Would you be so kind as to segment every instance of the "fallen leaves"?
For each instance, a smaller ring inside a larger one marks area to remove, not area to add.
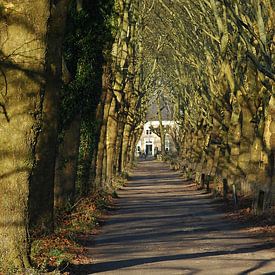
[[[254,214],[252,208],[252,198],[248,196],[239,197],[238,207],[236,207],[233,203],[232,199],[228,200],[228,201],[223,203],[222,210],[227,213],[227,217],[231,220],[234,220],[244,224],[245,225],[243,230],[247,232],[254,233],[268,233],[275,234],[275,219],[274,215],[267,214],[257,215]]]
[[[71,264],[86,264],[91,262],[90,258],[86,256],[85,242],[80,239],[86,240],[88,236],[97,231],[102,217],[107,212],[105,211],[113,202],[112,196],[106,193],[98,193],[81,199],[74,204],[70,211],[61,211],[56,218],[57,222],[55,231],[52,235],[36,239],[32,242],[31,255],[31,260],[38,269],[50,271],[55,270],[64,271]]]

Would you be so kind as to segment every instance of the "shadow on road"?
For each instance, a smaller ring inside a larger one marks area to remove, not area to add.
[[[113,271],[119,269],[124,268],[146,264],[159,262],[180,260],[195,259],[205,257],[217,256],[226,255],[236,254],[249,253],[260,251],[263,249],[270,249],[275,247],[275,243],[271,243],[269,244],[263,244],[247,247],[242,248],[234,250],[228,250],[207,252],[190,254],[175,255],[163,256],[139,258],[132,259],[126,260],[114,261],[99,263],[88,265],[80,265],[76,267],[79,269],[74,271],[77,273],[70,273],[73,274],[83,274],[95,273],[109,271]],[[275,256],[273,259],[262,261],[258,263],[253,267],[243,272],[239,273],[240,275],[247,274],[258,269],[263,266],[270,262],[275,260]],[[269,274],[274,274],[273,272]]]
[[[70,274],[90,274],[104,272],[110,272],[107,274],[120,274],[121,269],[128,268],[126,275],[134,271],[141,271],[147,263],[145,274],[151,274],[155,268],[159,268],[163,274],[197,274],[204,270],[205,261],[211,261],[214,267],[220,266],[220,271],[224,269],[224,264],[238,263],[238,272],[225,274],[246,274],[270,267],[275,260],[275,255],[270,252],[275,246],[275,241],[263,241],[241,231],[248,225],[227,220],[222,212],[217,211],[215,205],[209,196],[201,191],[195,190],[189,182],[184,182],[180,177],[179,173],[170,171],[166,165],[160,163],[147,161],[141,163],[131,178],[127,187],[119,192],[118,206],[104,226],[102,234],[85,240],[82,244],[88,248],[90,257],[95,259],[94,264],[85,264],[72,267]],[[178,268],[180,273],[173,273]]]

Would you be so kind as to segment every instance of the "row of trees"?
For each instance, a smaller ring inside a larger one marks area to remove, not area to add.
[[[255,211],[262,211],[274,204],[275,196],[274,160],[275,140],[274,56],[275,49],[274,38],[275,10],[274,3],[268,0],[230,1],[225,0],[177,1],[159,0],[151,12],[151,20],[147,30],[146,51],[157,58],[157,69],[161,85],[166,89],[170,89],[171,100],[175,102],[176,115],[175,119],[179,124],[179,131],[177,137],[180,150],[181,167],[201,185],[213,183],[215,191],[224,192],[225,197],[228,190],[236,190],[239,194],[253,195],[255,199]],[[159,41],[159,48],[155,48],[156,41]]]
[[[217,190],[222,185],[224,192],[231,188],[243,193],[252,193],[256,198],[257,209],[262,210],[270,205],[274,197],[275,103],[274,94],[274,3],[270,0],[207,0],[197,1],[143,0],[87,0],[29,1],[25,0],[18,2],[3,0],[0,6],[0,176],[1,189],[0,212],[0,265],[3,270],[23,269],[29,266],[30,236],[49,234],[54,230],[55,214],[68,204],[72,204],[77,198],[96,192],[111,191],[116,177],[124,175],[134,158],[135,145],[141,133],[148,103],[157,90],[160,97],[169,98],[174,105],[172,112],[179,126],[173,132],[183,168],[200,183],[214,182]]]
[[[0,6],[0,171],[1,194],[0,207],[0,270],[13,272],[30,267],[29,253],[32,239],[38,236],[50,234],[54,230],[56,214],[69,204],[73,204],[75,200],[92,193],[112,191],[114,179],[126,173],[128,165],[133,161],[136,142],[142,130],[142,125],[145,115],[144,93],[142,93],[143,70],[142,47],[143,7],[139,1],[123,0],[95,0],[21,1],[17,3],[3,0]]]

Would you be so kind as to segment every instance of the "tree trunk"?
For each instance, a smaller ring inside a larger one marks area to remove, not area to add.
[[[266,142],[269,152],[268,169],[266,169],[268,172],[269,179],[268,194],[268,198],[269,202],[268,203],[274,206],[275,204],[275,96],[271,96],[269,103],[268,111],[265,123],[265,127],[264,138]]]
[[[117,117],[117,111],[116,104],[117,106],[116,100],[117,99],[113,98],[111,103],[107,124],[106,148],[106,159],[107,157],[106,164],[106,177],[107,183],[108,185],[111,181],[114,175],[114,171],[116,148],[117,132],[118,128]]]
[[[0,86],[7,89],[1,91],[0,102],[0,182],[1,189],[0,210],[0,268],[6,275],[29,267],[28,255],[29,243],[27,231],[28,215],[29,178],[33,168],[34,160],[34,148],[39,130],[39,114],[41,110],[41,92],[45,84],[45,73],[44,68],[47,48],[46,41],[47,24],[50,14],[49,1],[44,0],[31,2],[23,0],[15,4],[5,1],[1,1],[0,34],[1,68]]]
[[[82,120],[80,132],[80,146],[78,172],[78,177],[77,181],[78,185],[77,187],[78,195],[82,196],[86,196],[91,190],[90,186],[89,181],[91,174],[91,167],[93,152],[93,135],[94,134],[89,131],[88,132],[86,128],[91,129],[91,126],[86,124],[88,123]]]
[[[95,190],[99,188],[102,182],[104,176],[103,175],[104,153],[106,145],[106,144],[107,122],[111,103],[113,95],[112,96],[112,92],[110,89],[110,77],[111,73],[110,69],[108,65],[106,65],[103,71],[103,89],[106,90],[106,96],[104,100],[105,101],[101,103],[105,106],[103,106],[103,117],[101,123],[100,133],[97,151],[96,169],[95,188]]]
[[[55,208],[60,209],[64,208],[67,203],[73,203],[75,196],[75,185],[77,173],[77,167],[79,151],[80,139],[80,116],[77,116],[72,122],[69,127],[69,128],[65,130],[63,141],[60,145],[58,155],[56,162],[55,177],[55,187],[54,191],[55,197]]]
[[[158,113],[159,127],[160,131],[161,145],[161,153],[162,157],[164,157],[166,152],[165,151],[165,133],[164,128],[162,123],[162,119],[161,106],[160,97],[158,97],[158,102],[157,100],[158,108]]]
[[[122,115],[119,119],[118,126],[117,136],[116,147],[115,161],[116,169],[116,175],[120,175],[122,171],[122,148],[123,136],[125,125],[124,121],[123,120]]]
[[[53,231],[54,183],[55,165],[57,144],[58,124],[59,97],[62,83],[62,45],[67,9],[68,0],[61,0],[55,5],[51,3],[51,16],[48,24],[46,66],[46,83],[45,92],[43,96],[43,109],[41,115],[41,131],[35,149],[36,163],[30,179],[30,199],[29,203],[30,211],[30,224],[32,228],[35,228],[36,234],[46,234]]]
[[[104,152],[103,158],[102,169],[102,176],[101,183],[102,187],[104,186],[103,183],[105,184],[105,183],[107,179],[106,177],[107,173],[107,150],[106,145],[105,143]]]
[[[130,165],[133,165],[134,163],[135,157],[136,147],[138,139],[140,136],[140,131],[138,130],[133,130],[132,138],[131,142],[130,153]]]
[[[127,123],[124,128],[123,138],[122,149],[122,156],[121,160],[122,172],[125,172],[127,166],[128,160],[127,158],[129,153],[129,147],[130,135],[132,126],[128,123]]]

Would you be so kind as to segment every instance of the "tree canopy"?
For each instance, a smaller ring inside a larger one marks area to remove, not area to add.
[[[197,1],[185,0],[61,0],[57,1],[41,0],[36,3],[25,0],[19,2],[4,0],[0,4],[0,182],[1,189],[0,214],[0,269],[5,271],[23,270],[33,264],[29,257],[32,240],[53,233],[56,229],[58,214],[73,208],[81,199],[97,194],[103,196],[114,193],[118,183],[125,177],[135,161],[136,147],[146,121],[146,114],[151,105],[157,106],[157,118],[160,122],[158,131],[162,144],[162,159],[170,161],[199,185],[222,195],[226,199],[231,192],[233,196],[250,195],[253,199],[253,207],[255,214],[270,210],[275,200],[274,170],[275,140],[275,96],[274,91],[275,71],[274,67],[275,49],[275,3],[270,0],[201,0]],[[161,123],[163,106],[168,108],[177,126],[166,130]],[[176,145],[177,156],[168,156],[165,151],[165,131],[171,135]]]

